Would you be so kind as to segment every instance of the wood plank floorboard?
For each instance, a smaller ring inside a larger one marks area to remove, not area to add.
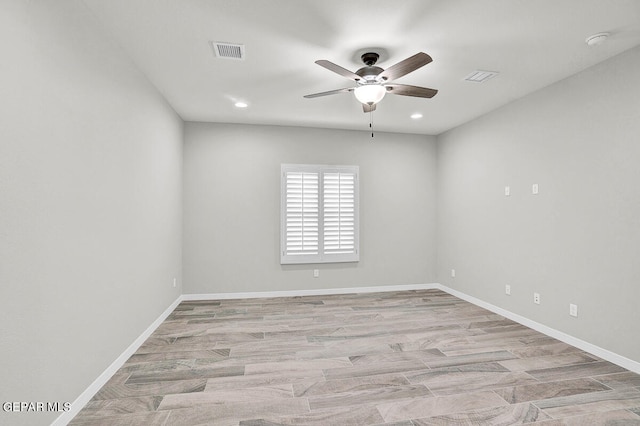
[[[437,425],[506,425],[538,423],[544,425],[640,425],[640,376],[437,289],[394,292],[274,298],[182,302],[69,424],[77,426],[116,425],[189,425],[267,426],[288,425],[385,425],[408,426]]]

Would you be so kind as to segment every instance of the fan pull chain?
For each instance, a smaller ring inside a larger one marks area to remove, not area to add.
[[[370,112],[370,122],[371,136],[373,139],[374,135],[373,128],[372,123],[373,125],[372,115],[373,111],[371,109]]]

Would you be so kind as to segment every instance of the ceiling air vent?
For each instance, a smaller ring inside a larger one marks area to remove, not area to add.
[[[221,42],[217,42],[211,41],[210,43],[216,57],[226,59],[245,60],[245,47],[241,44]]]
[[[465,81],[480,83],[487,81],[487,80],[492,78],[498,74],[498,72],[490,71],[476,70],[471,73],[464,78]]]

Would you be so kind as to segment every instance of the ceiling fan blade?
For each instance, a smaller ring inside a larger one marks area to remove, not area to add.
[[[425,98],[431,98],[437,94],[439,90],[428,88],[409,85],[395,84],[389,84],[384,86],[387,88],[387,93],[398,95],[418,97]]]
[[[370,104],[362,104],[363,108],[363,112],[366,113],[372,112],[372,111],[376,110],[376,104],[368,105]]]
[[[354,88],[342,88],[344,89],[339,89],[323,92],[313,94],[305,95],[304,94],[304,98],[313,98],[325,96],[330,95],[347,92],[350,92],[354,90]]]
[[[425,53],[420,52],[388,68],[378,75],[377,77],[379,81],[389,81],[397,79],[421,67],[426,65],[432,61],[431,57]]]
[[[351,79],[358,82],[361,78],[360,76],[342,67],[327,60],[316,60],[315,63],[327,69],[347,78]]]

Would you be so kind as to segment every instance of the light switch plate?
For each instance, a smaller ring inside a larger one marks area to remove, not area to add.
[[[574,317],[577,317],[578,315],[578,309],[577,305],[573,304],[570,304],[569,307],[569,314]]]

